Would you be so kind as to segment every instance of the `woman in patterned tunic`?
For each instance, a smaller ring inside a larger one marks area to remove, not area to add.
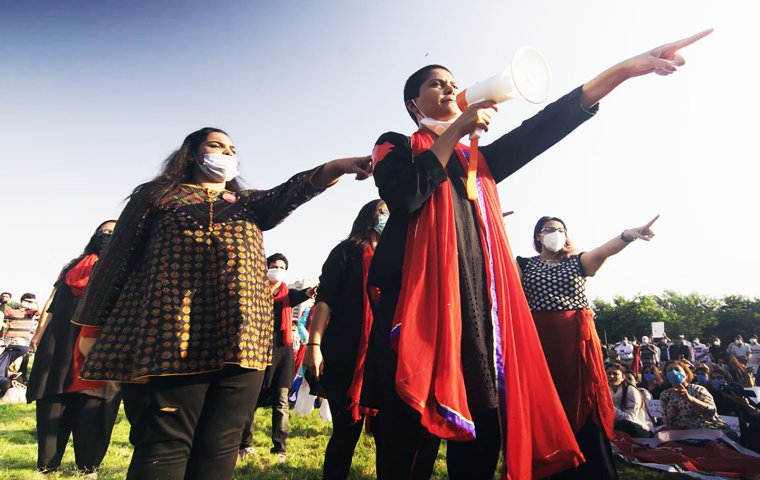
[[[272,190],[244,190],[237,178],[237,161],[232,140],[220,129],[205,128],[189,134],[180,148],[167,158],[160,176],[136,188],[120,217],[110,245],[98,263],[73,320],[82,326],[78,347],[87,356],[81,376],[89,380],[111,380],[122,382],[125,411],[131,425],[130,440],[135,447],[127,478],[138,479],[230,479],[235,463],[243,425],[258,396],[264,372],[272,357],[272,295],[267,282],[262,232],[275,227],[299,206],[323,191],[345,173],[355,173],[360,180],[371,174],[369,156],[334,160],[299,174]]]
[[[666,368],[666,375],[672,387],[661,394],[662,408],[666,425],[677,429],[721,429],[727,433],[731,432],[731,427],[720,418],[717,411],[714,399],[710,392],[703,386],[692,383],[693,379],[693,373],[687,363],[679,360],[669,362]]]
[[[530,258],[516,257],[522,279],[522,285],[530,307],[554,384],[586,462],[576,469],[567,471],[551,478],[579,478],[612,479],[617,478],[609,442],[611,437],[615,414],[606,380],[601,346],[595,327],[585,288],[586,277],[595,275],[607,258],[619,252],[636,239],[650,240],[654,234],[650,228],[658,216],[644,226],[627,230],[594,250],[578,254],[569,240],[565,223],[557,217],[542,217],[536,224],[533,237],[534,247],[540,255]]]

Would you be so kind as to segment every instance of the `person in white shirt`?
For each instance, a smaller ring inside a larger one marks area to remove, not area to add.
[[[745,343],[741,335],[737,335],[734,342],[731,343],[728,348],[728,352],[736,356],[739,361],[743,364],[747,364],[751,356],[751,350],[749,345]]]
[[[627,433],[632,437],[647,438],[652,436],[653,424],[646,410],[644,397],[635,385],[627,382],[623,365],[613,363],[606,366],[607,377],[615,409],[615,418],[614,429]]]
[[[621,362],[625,367],[630,369],[633,358],[634,347],[629,341],[627,337],[623,337],[622,341],[615,350]]]
[[[708,359],[709,350],[707,344],[700,343],[700,339],[698,337],[695,337],[692,343],[692,347],[694,355],[694,359],[696,363],[707,363]]]
[[[760,344],[758,341],[758,337],[755,333],[749,337],[749,346],[751,357],[749,358],[748,365],[753,368],[754,372],[757,374],[760,367]]]

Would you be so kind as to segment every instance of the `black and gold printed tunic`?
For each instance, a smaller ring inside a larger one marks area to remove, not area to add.
[[[138,194],[130,200],[119,218],[110,245],[100,258],[72,322],[86,326],[103,327],[80,375],[85,379],[142,382],[153,376],[192,374],[220,370],[227,364],[237,364],[244,368],[263,370],[272,360],[272,294],[265,276],[266,268],[262,231],[275,227],[296,208],[324,190],[310,183],[314,170],[297,174],[282,185],[267,191],[217,192],[193,185],[183,185],[157,204],[152,204]]]

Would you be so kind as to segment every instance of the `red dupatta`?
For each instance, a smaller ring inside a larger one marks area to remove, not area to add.
[[[288,294],[289,290],[285,283],[281,283],[279,291],[275,294],[273,294],[273,299],[276,309],[279,302],[281,305],[281,328],[283,335],[283,344],[287,346],[292,345],[292,309]]]
[[[370,246],[365,246],[362,253],[362,276],[363,308],[362,329],[358,347],[356,360],[353,377],[347,393],[349,399],[348,408],[354,422],[360,421],[363,415],[376,415],[378,410],[359,405],[363,382],[365,363],[369,340],[369,335],[373,322],[373,315],[367,292],[367,282],[369,267],[375,250]]]
[[[405,402],[420,413],[422,425],[435,435],[445,439],[465,441],[475,438],[475,429],[468,406],[461,366],[461,312],[455,224],[450,182],[446,181],[438,187],[422,208],[409,218],[400,293],[391,335],[398,337],[398,355],[395,390]],[[496,306],[491,312],[495,343],[494,348],[503,449],[507,466],[504,478],[522,480],[547,476],[577,466],[583,459],[553,384],[506,237],[496,185],[483,158],[477,166],[476,226],[482,243],[491,304]],[[434,139],[426,132],[418,131],[412,137],[412,149],[415,156],[431,147]],[[461,143],[456,148],[457,157],[467,172],[469,148]]]
[[[85,288],[88,283],[90,276],[95,264],[98,260],[98,254],[93,253],[85,256],[72,268],[65,274],[65,282],[69,287],[72,293],[76,297],[80,297],[84,292]]]

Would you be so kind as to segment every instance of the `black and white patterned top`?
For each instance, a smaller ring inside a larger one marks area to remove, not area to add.
[[[517,261],[522,271],[522,285],[531,310],[536,311],[551,311],[576,310],[589,307],[590,304],[586,294],[586,274],[582,266],[579,255],[575,255],[558,263],[551,263],[543,261],[537,256],[529,258],[517,257]]]

